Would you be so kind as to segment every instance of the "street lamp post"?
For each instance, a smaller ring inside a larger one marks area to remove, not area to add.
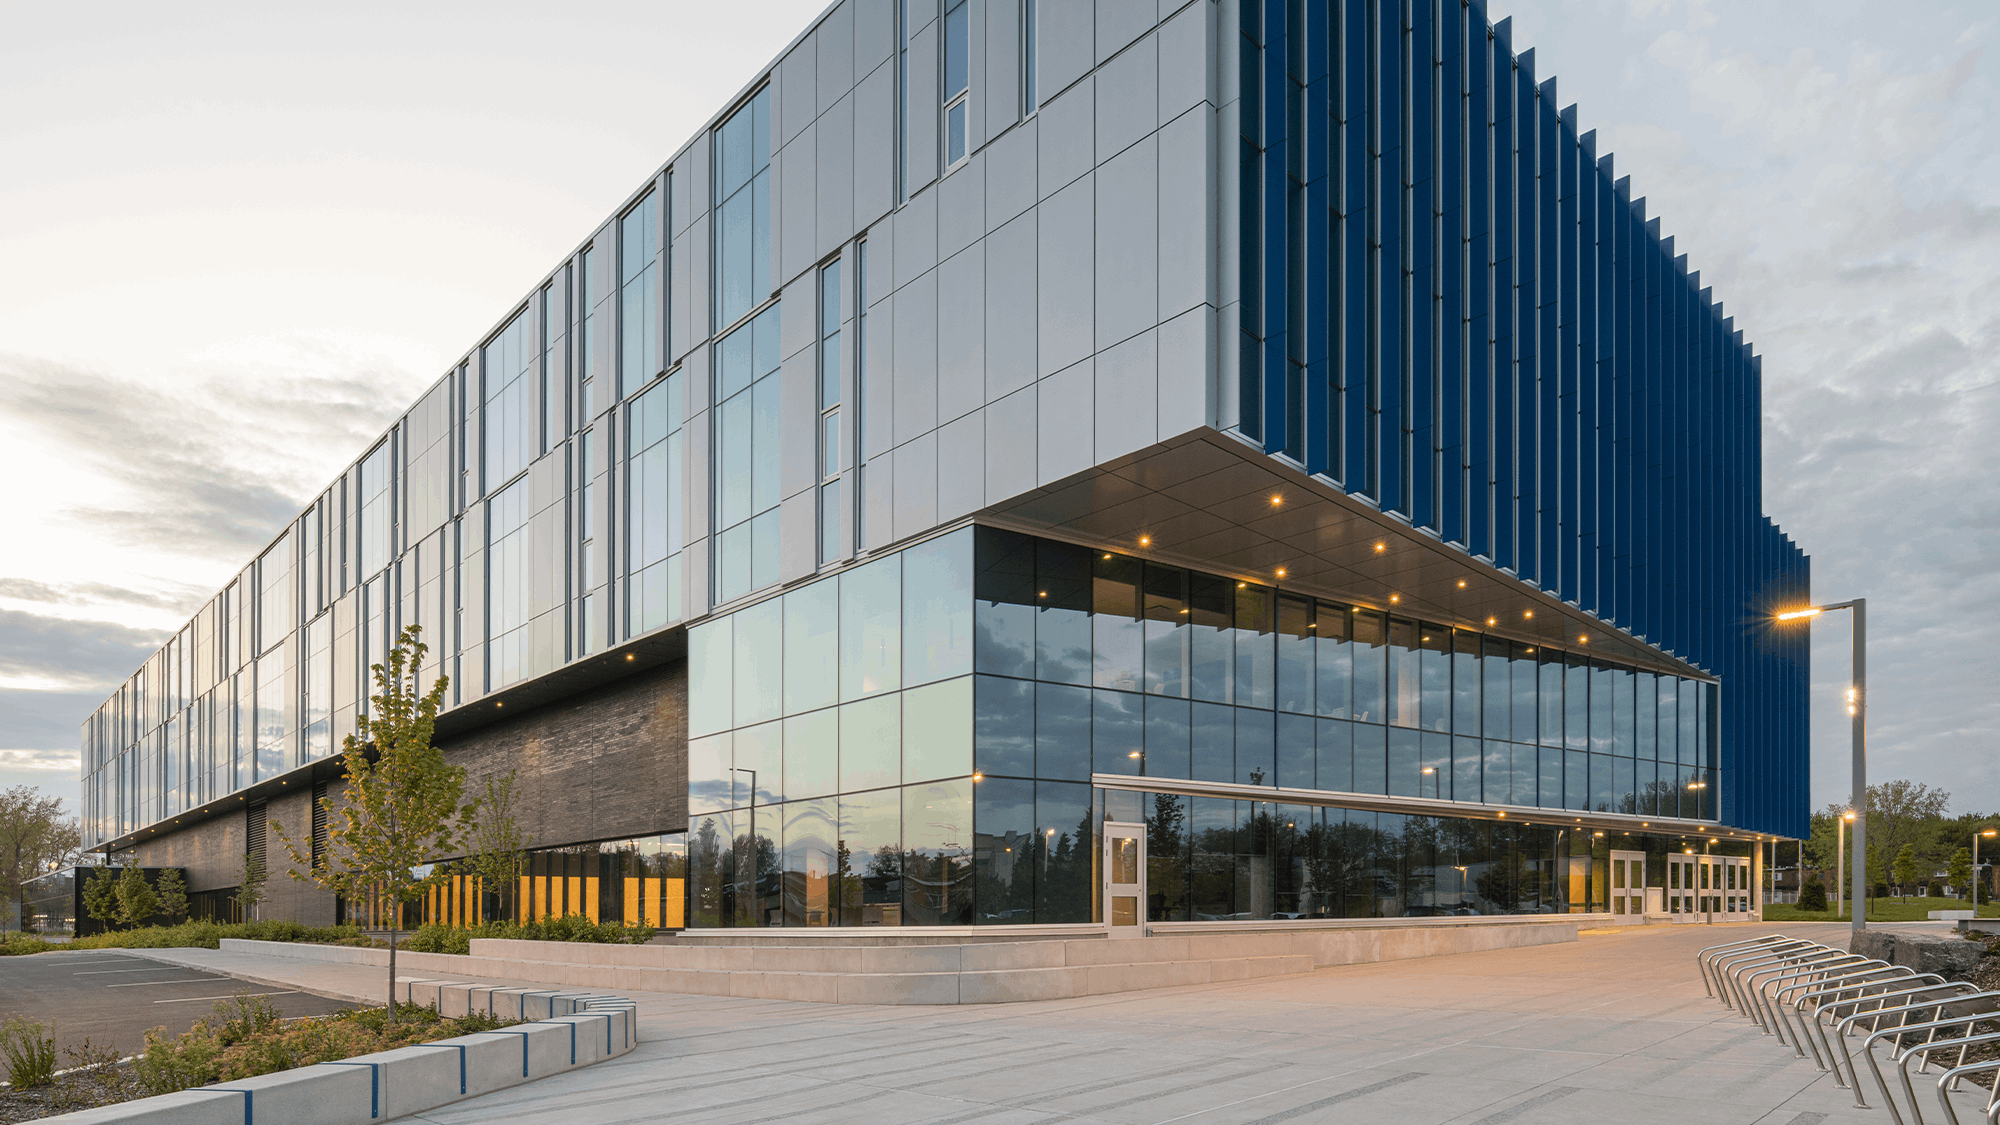
[[[2000,836],[2000,829],[1988,828],[1982,830],[1975,830],[1972,840],[1972,861],[1973,883],[1971,898],[1975,919],[1978,915],[1979,891],[1983,885],[1979,871],[1979,850],[1980,838]]]
[[[1846,881],[1842,874],[1844,867],[1844,850],[1845,832],[1843,821],[1851,821],[1856,819],[1851,809],[1836,821],[1837,860],[1835,874],[1835,912],[1837,917],[1843,907],[1845,897],[1844,890]]]
[[[1808,620],[1828,611],[1846,609],[1852,612],[1852,667],[1853,685],[1849,690],[1849,711],[1852,718],[1852,807],[1855,812],[1853,833],[1855,845],[1852,876],[1856,899],[1850,929],[1857,935],[1865,929],[1866,895],[1865,839],[1866,781],[1866,736],[1865,597],[1849,601],[1813,606],[1777,614],[1778,621]]]

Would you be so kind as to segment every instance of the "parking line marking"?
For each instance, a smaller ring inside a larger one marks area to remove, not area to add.
[[[114,970],[95,970],[71,974],[75,975],[101,975],[147,971],[162,971],[180,968],[185,971],[184,967],[166,964],[156,964],[145,968],[141,968]]]
[[[130,982],[104,985],[105,988],[128,987],[143,987],[163,985],[173,985],[187,983],[210,983],[231,978],[224,977],[209,977],[207,978],[191,978],[180,980],[148,982]]]
[[[190,1002],[233,999],[241,996],[248,997],[296,994],[297,990],[284,990],[275,992],[255,993],[240,993],[218,996],[165,999],[152,1002],[156,1004]]]

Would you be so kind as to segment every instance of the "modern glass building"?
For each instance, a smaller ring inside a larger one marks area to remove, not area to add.
[[[1753,905],[1756,843],[1806,832],[1805,636],[1767,626],[1777,608],[1808,600],[1808,560],[1761,510],[1760,359],[1555,89],[1474,2],[840,0],[715,115],[83,725],[87,836],[95,848],[187,868],[196,891],[227,889],[277,817],[304,826],[311,795],[339,793],[336,749],[366,709],[366,670],[401,626],[419,624],[451,689],[439,736],[476,777],[515,772],[538,855],[516,909],[717,926],[1096,925],[1513,912],[1742,913]],[[317,919],[345,909],[300,889],[265,908]],[[491,909],[457,886],[433,909],[458,921]]]

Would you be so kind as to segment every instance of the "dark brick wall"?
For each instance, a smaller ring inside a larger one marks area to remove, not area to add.
[[[534,848],[682,831],[686,828],[687,752],[687,676],[684,662],[643,673],[525,712],[443,744],[449,762],[467,769],[467,797],[483,791],[485,778],[516,771],[516,820]],[[236,887],[240,878],[245,842],[244,803],[230,813],[134,846],[141,865],[186,867],[192,891]],[[289,878],[289,858],[275,831],[266,834],[266,898],[258,916],[327,925],[334,921],[334,895],[314,885]],[[266,816],[309,849],[312,792],[307,787],[269,799]],[[341,782],[329,787],[338,804]]]
[[[687,754],[687,674],[683,661],[561,700],[483,728],[446,745],[448,760],[467,769],[467,794],[480,793],[486,778],[516,770],[517,822],[535,848],[680,831],[686,828]]]

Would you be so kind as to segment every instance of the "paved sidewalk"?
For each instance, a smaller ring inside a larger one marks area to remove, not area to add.
[[[1674,1122],[1758,1125],[1890,1125],[1873,1089],[1864,1111],[1826,1075],[1706,996],[1691,959],[1696,949],[1774,931],[1840,942],[1844,925],[1659,926],[1588,934],[1577,943],[1322,969],[1310,974],[1060,1001],[967,1007],[869,1007],[639,993],[641,1047],[624,1058],[410,1118],[445,1125],[480,1122],[616,1125],[665,1119],[731,1125],[784,1122],[931,1123],[1165,1123],[1212,1125],[1387,1121],[1399,1125],[1609,1125]],[[184,949],[213,970],[344,995],[380,992],[381,970]]]

